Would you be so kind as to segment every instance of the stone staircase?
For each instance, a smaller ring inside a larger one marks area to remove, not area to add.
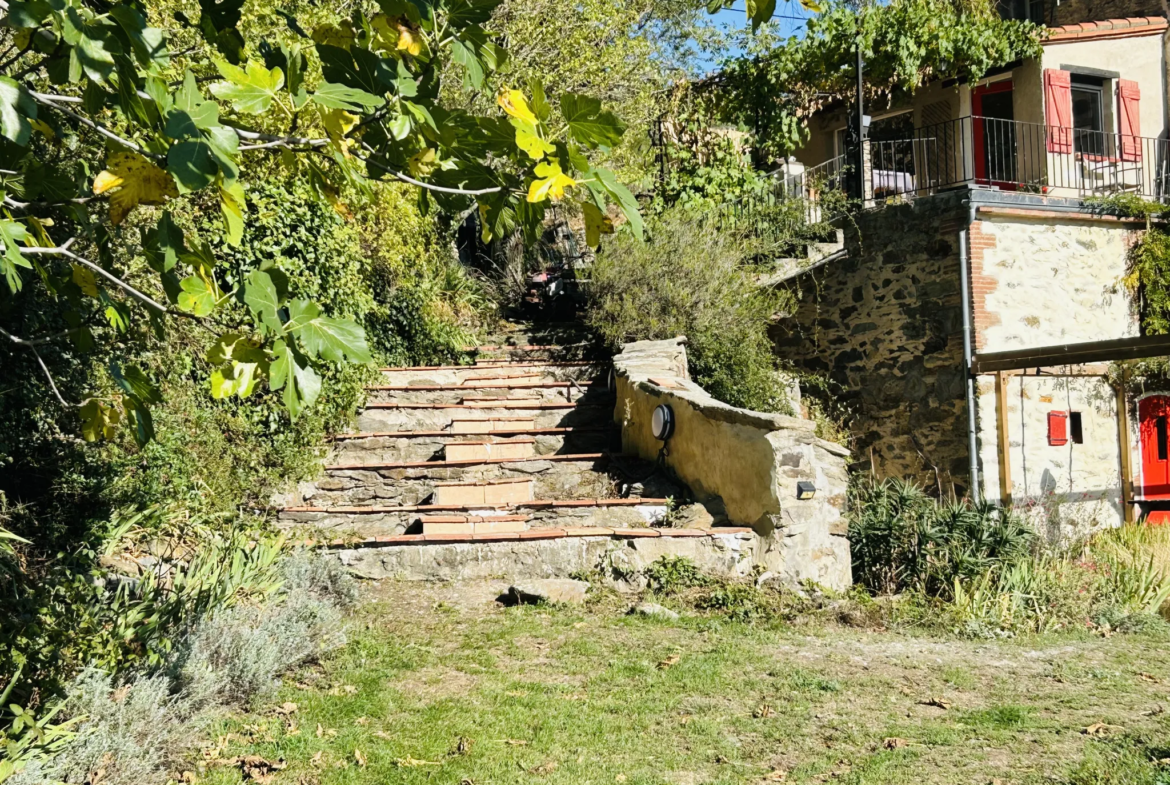
[[[668,496],[680,501],[687,492],[651,463],[621,456],[608,357],[601,357],[573,325],[519,326],[505,330],[471,352],[472,365],[383,369],[379,383],[368,387],[368,402],[357,418],[355,432],[333,435],[323,476],[283,498],[278,520],[282,527],[306,530],[315,541],[344,548],[598,536],[657,536],[668,530],[651,528],[668,514]],[[680,537],[703,534],[680,529]]]

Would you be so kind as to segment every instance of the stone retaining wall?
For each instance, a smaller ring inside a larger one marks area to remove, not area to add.
[[[650,431],[653,411],[660,403],[672,406],[676,425],[663,459],[666,467],[712,510],[723,512],[732,523],[749,526],[758,534],[753,561],[793,584],[808,579],[838,590],[851,584],[850,554],[843,514],[846,500],[848,450],[816,437],[812,421],[739,409],[716,400],[688,378],[685,339],[628,343],[614,359],[616,394],[615,420],[622,425],[623,453],[656,460],[663,446]],[[797,482],[811,481],[817,490],[812,500],[796,500]]]

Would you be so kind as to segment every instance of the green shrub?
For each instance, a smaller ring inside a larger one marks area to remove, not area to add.
[[[696,599],[695,604],[698,609],[718,611],[725,615],[729,620],[744,623],[751,623],[771,614],[762,592],[752,584],[732,581],[714,583]]]
[[[644,243],[622,232],[604,245],[591,270],[589,324],[613,349],[629,341],[687,336],[692,377],[715,397],[733,405],[762,411],[792,413],[786,380],[779,371],[767,331],[768,319],[782,307],[781,295],[759,288],[745,263],[752,252],[734,232],[720,231],[697,215],[677,207],[651,225],[651,239]]]
[[[989,504],[972,505],[966,501],[939,501],[932,498],[917,484],[896,479],[876,480],[864,477],[851,485],[849,497],[849,536],[855,581],[878,593],[894,593],[913,588],[933,596],[949,594],[956,580],[971,579],[1027,556],[1035,539],[1031,529],[1010,510],[1000,510]]]
[[[644,572],[650,590],[664,594],[671,594],[686,589],[707,585],[710,581],[689,558],[680,556],[662,556],[646,568]]]

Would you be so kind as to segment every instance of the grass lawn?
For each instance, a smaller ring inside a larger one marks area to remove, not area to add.
[[[492,599],[506,584],[443,586],[378,584],[352,622],[351,643],[318,666],[289,675],[279,693],[252,713],[229,717],[217,729],[198,781],[223,784],[254,780],[303,785],[345,783],[592,783],[663,784],[803,782],[879,783],[1158,782],[1162,773],[1148,744],[1170,735],[1170,644],[1164,637],[1063,635],[982,643],[844,627],[829,622],[753,626],[686,614],[676,622],[625,616],[629,602],[609,595],[587,608],[501,608]],[[260,761],[230,764],[244,755],[286,764],[272,776]]]

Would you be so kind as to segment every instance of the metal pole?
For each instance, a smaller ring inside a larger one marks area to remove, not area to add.
[[[864,65],[861,34],[861,15],[859,11],[858,18],[858,35],[856,51],[856,133],[857,147],[855,152],[856,182],[857,191],[855,196],[863,202],[865,198],[865,150],[864,143],[865,137],[863,84],[864,76]]]
[[[968,441],[968,457],[970,488],[970,497],[973,502],[979,502],[981,498],[977,444],[975,378],[972,372],[973,346],[969,273],[968,239],[970,227],[975,218],[975,205],[968,200],[968,215],[959,233],[960,288],[961,287],[964,364],[964,374],[966,378],[966,398]]]

